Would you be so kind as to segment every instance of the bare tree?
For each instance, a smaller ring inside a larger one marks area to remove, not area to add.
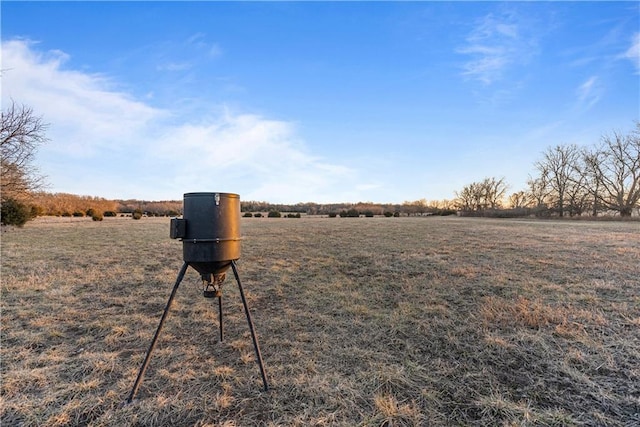
[[[427,211],[428,207],[427,200],[423,198],[419,200],[413,201],[407,201],[403,202],[403,207],[405,211],[409,215],[414,214],[414,215],[418,214],[423,215]],[[369,206],[366,210],[372,210]]]
[[[460,192],[456,192],[457,204],[458,208],[464,211],[479,211],[487,209],[496,209],[502,207],[502,202],[508,188],[503,177],[499,179],[493,178],[486,178],[481,182],[474,182],[464,187]]]
[[[496,209],[502,207],[503,200],[505,196],[508,186],[505,181],[505,177],[499,179],[493,178],[485,178],[481,184],[486,205],[492,209]]]
[[[585,150],[580,150],[571,166],[572,170],[569,176],[565,192],[565,200],[570,216],[581,215],[584,211],[588,209],[590,192],[589,185],[589,175],[587,172]]]
[[[604,154],[603,150],[593,149],[588,149],[583,152],[582,159],[584,166],[584,170],[587,181],[586,184],[589,192],[590,198],[591,215],[595,217],[602,206],[600,199],[601,193],[602,181],[600,178],[599,164],[603,162]]]
[[[571,216],[577,215],[579,216],[588,209],[590,193],[586,184],[586,175],[580,171],[581,172],[576,172],[575,177],[570,180],[566,188],[565,197],[565,205]]]
[[[545,180],[545,177],[533,178],[530,175],[527,184],[529,186],[528,191],[529,196],[535,204],[535,207],[540,208],[545,206],[550,193],[550,189]]]
[[[557,145],[556,147],[550,148],[543,154],[543,159],[535,163],[535,165],[541,175],[542,180],[547,184],[552,191],[552,196],[555,196],[555,201],[560,216],[564,216],[565,206],[565,200],[569,186],[570,186],[575,172],[575,166],[580,155],[580,151],[574,143],[570,145]]]
[[[455,202],[452,200],[447,199],[443,199],[441,200],[433,201],[432,204],[432,208],[436,209],[447,210],[454,209],[455,207]]]
[[[529,192],[523,191],[513,192],[509,197],[509,206],[514,209],[530,207],[532,197]]]
[[[1,113],[0,144],[0,193],[3,200],[11,198],[22,198],[30,192],[41,188],[44,183],[44,179],[33,164],[35,153],[39,145],[47,141],[45,134],[48,125],[43,122],[41,117],[34,116],[33,110],[23,105],[18,105],[12,100],[11,105]]]
[[[456,199],[456,207],[463,211],[476,211],[481,208],[482,198],[481,191],[479,187],[479,184],[474,182],[468,185],[464,186],[460,192],[455,191]]]
[[[631,216],[633,209],[638,207],[640,199],[640,122],[636,122],[636,129],[627,135],[623,135],[618,132],[603,137],[601,147],[586,158],[587,166],[598,185],[596,195],[598,199],[605,208],[617,211],[623,216]]]

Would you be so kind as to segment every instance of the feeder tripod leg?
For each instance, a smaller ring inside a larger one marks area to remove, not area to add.
[[[251,334],[253,342],[257,360],[259,365],[260,371],[262,378],[265,391],[268,391],[268,384],[263,362],[259,345],[250,313],[243,290],[237,269],[236,263],[232,259],[231,264],[235,278],[238,284],[239,289],[247,320]]]
[[[127,403],[131,403],[135,396],[142,381],[145,372],[149,363],[151,355],[163,326],[163,324],[168,314],[169,310],[178,288],[185,274],[189,264],[185,262],[182,267],[178,275],[172,291],[162,316],[159,324],[146,355],[143,363],[127,401]]]
[[[218,296],[219,316],[219,326],[220,342],[222,342],[224,338],[223,321],[223,317],[222,296]]]

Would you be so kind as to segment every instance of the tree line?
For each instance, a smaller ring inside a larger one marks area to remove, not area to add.
[[[181,216],[183,205],[182,200],[160,201],[149,201],[132,199],[128,200],[109,200],[104,198],[89,196],[82,196],[65,193],[50,193],[41,191],[32,193],[28,203],[35,216],[85,216],[90,211],[100,212],[109,216],[115,216],[140,212],[147,216]],[[424,199],[405,203],[399,204],[381,204],[370,202],[318,204],[313,202],[290,204],[276,204],[263,201],[241,201],[241,213],[259,213],[280,212],[296,214],[338,216],[344,212],[356,212],[360,215],[401,215],[408,216],[413,215],[455,213],[452,209],[453,201],[430,202]]]
[[[640,205],[640,122],[636,122],[634,130],[626,134],[618,132],[603,136],[599,144],[584,148],[574,144],[558,145],[548,148],[534,164],[536,174],[529,177],[526,189],[507,195],[508,185],[505,178],[489,178],[468,184],[456,192],[453,200],[428,201],[424,199],[396,204],[384,204],[369,202],[320,204],[311,202],[292,204],[274,204],[263,201],[241,201],[241,212],[285,212],[332,216],[379,215],[391,216],[410,215],[447,215],[451,214],[512,216],[527,215],[549,216],[582,215],[586,213],[595,216],[603,212],[613,212],[628,218]],[[91,216],[95,219],[125,213],[153,216],[179,216],[182,212],[182,201],[107,200],[103,198],[62,193],[48,193],[43,191],[44,178],[33,163],[37,147],[46,142],[46,132],[48,125],[29,108],[13,102],[2,112],[0,130],[0,192],[3,224],[11,223],[19,225],[34,217],[43,215],[66,216]]]
[[[558,145],[548,148],[534,164],[536,174],[529,177],[526,189],[513,193],[506,198],[508,186],[504,178],[486,178],[482,181],[469,184],[456,193],[455,205],[462,213],[471,215],[494,214],[505,214],[504,209],[510,209],[512,214],[547,216],[556,215],[560,217],[567,216],[596,215],[612,212],[624,217],[630,217],[635,209],[640,209],[640,122],[636,122],[635,128],[627,134],[616,132],[602,137],[599,144],[589,147],[580,147],[575,144]]]

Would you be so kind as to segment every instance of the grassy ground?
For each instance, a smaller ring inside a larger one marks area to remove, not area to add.
[[[2,234],[2,394],[0,404],[2,425],[187,426],[321,425],[368,426],[459,425],[592,425],[631,426],[640,424],[640,232],[639,223],[502,220],[447,218],[363,218],[243,219],[243,254],[238,265],[259,337],[271,390],[264,393],[236,283],[229,276],[224,287],[226,341],[218,343],[217,303],[203,298],[198,274],[189,270],[177,296],[135,402],[124,406],[181,265],[181,243],[168,239],[168,220],[146,218],[139,221],[109,218],[102,222],[87,220],[36,221]]]

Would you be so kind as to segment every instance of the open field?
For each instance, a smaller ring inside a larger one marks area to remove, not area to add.
[[[202,298],[199,276],[190,268],[179,290],[135,402],[122,406],[130,391],[182,263],[181,243],[168,239],[168,218],[38,221],[2,234],[2,378],[1,425],[186,426],[267,426],[537,425],[640,426],[640,223],[430,218],[363,218],[243,219],[243,254],[238,264],[260,342],[271,390],[264,393],[236,283],[228,276],[224,291],[226,341],[218,343],[217,301]]]

